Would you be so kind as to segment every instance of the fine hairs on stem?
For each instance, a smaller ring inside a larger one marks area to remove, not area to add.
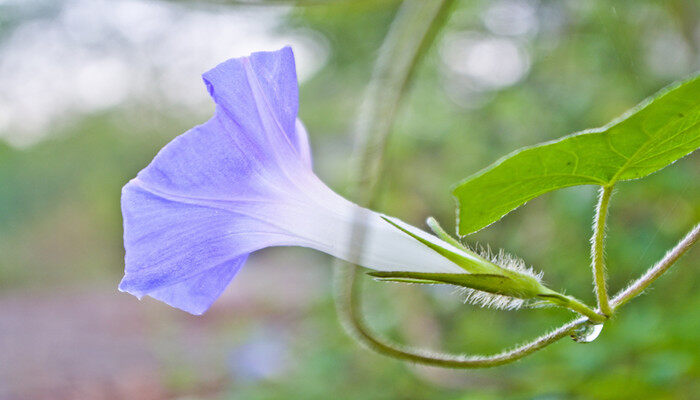
[[[698,223],[671,249],[665,255],[665,256],[636,280],[631,283],[623,290],[613,297],[611,302],[614,310],[620,307],[635,297],[640,295],[651,283],[657,279],[664,273],[684,254],[695,244],[700,236],[700,223]]]
[[[361,274],[356,267],[341,261],[336,267],[335,282],[336,305],[341,317],[341,321],[348,332],[365,347],[390,357],[414,363],[449,368],[462,369],[488,368],[510,363],[535,352],[569,335],[579,327],[587,323],[588,319],[584,317],[569,322],[535,339],[523,344],[493,355],[474,355],[441,353],[423,349],[412,348],[391,342],[372,333],[361,316],[362,312],[360,296]]]
[[[601,311],[604,315],[609,317],[612,313],[608,297],[606,283],[606,274],[604,242],[605,238],[606,222],[610,200],[613,190],[612,186],[601,187],[599,195],[599,200],[596,208],[593,229],[594,233],[591,239],[591,250],[592,266],[594,281],[594,285],[598,306]]]
[[[399,103],[416,66],[449,15],[454,0],[406,0],[402,4],[381,48],[365,98],[357,120],[356,141],[358,155],[355,175],[357,200],[361,205],[372,206],[377,199],[385,149]],[[337,261],[335,271],[335,301],[340,320],[347,331],[360,343],[370,349],[390,357],[419,364],[462,369],[494,367],[512,362],[535,352],[573,333],[579,328],[591,322],[586,316],[567,323],[531,341],[500,353],[491,355],[448,354],[413,348],[391,342],[374,334],[369,328],[362,317],[362,307],[360,293],[360,273],[357,267],[342,261]],[[606,219],[612,187],[604,187],[601,191],[594,224],[594,234],[592,238],[592,264],[599,310],[594,310],[608,316],[616,309],[640,294],[656,279],[669,269],[697,240],[700,233],[700,224],[696,225],[666,256],[630,285],[609,300],[605,286],[604,241]],[[357,230],[351,237],[361,246],[364,239],[364,232]]]
[[[358,201],[365,205],[372,205],[377,198],[378,186],[384,151],[397,106],[415,67],[421,56],[446,19],[453,4],[453,0],[432,1],[408,0],[403,3],[380,50],[380,56],[375,66],[373,77],[359,116],[356,137],[358,143],[359,161],[356,173]],[[336,306],[341,322],[347,331],[362,344],[371,349],[387,356],[421,364],[453,368],[484,368],[505,364],[526,356],[568,335],[578,327],[586,323],[587,319],[583,318],[568,323],[528,343],[493,356],[473,356],[436,353],[428,350],[412,349],[376,337],[365,324],[361,316],[361,301],[359,295],[359,279],[357,267],[337,260],[335,270],[336,276],[335,293]],[[361,244],[364,239],[364,232],[354,232],[351,238]]]
[[[425,365],[459,369],[468,369],[493,367],[513,362],[537,351],[571,334],[578,328],[588,323],[588,318],[584,317],[571,321],[531,341],[500,353],[486,356],[480,355],[459,355],[439,353],[421,349],[415,349],[391,342],[379,337],[372,333],[362,317],[361,300],[359,294],[360,274],[356,267],[341,261],[336,267],[335,287],[336,303],[343,325],[348,332],[365,347],[390,357]],[[617,309],[638,295],[692,247],[700,236],[700,224],[696,224],[686,236],[658,262],[643,275],[613,297],[611,303],[614,309]]]

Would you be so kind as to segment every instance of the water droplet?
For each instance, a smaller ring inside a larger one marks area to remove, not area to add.
[[[591,322],[587,322],[582,325],[574,330],[571,335],[573,340],[579,343],[588,343],[594,341],[600,334],[603,328],[603,324],[595,324]]]

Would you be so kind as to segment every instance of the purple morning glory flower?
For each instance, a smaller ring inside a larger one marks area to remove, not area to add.
[[[353,204],[332,191],[313,173],[307,133],[298,118],[298,88],[292,49],[286,47],[278,51],[254,53],[250,56],[225,61],[203,75],[203,80],[216,105],[216,112],[211,119],[176,138],[162,149],[150,164],[123,188],[121,202],[124,221],[125,275],[118,288],[139,297],[147,295],[194,314],[202,314],[215,301],[243,265],[251,252],[270,246],[302,246],[312,248],[377,271],[465,273],[464,269],[438,253],[435,246],[466,257],[473,256],[429,234],[395,219],[391,219],[400,229],[386,221],[380,214]],[[358,227],[363,234],[361,241],[353,236]],[[422,238],[422,243],[407,233]]]

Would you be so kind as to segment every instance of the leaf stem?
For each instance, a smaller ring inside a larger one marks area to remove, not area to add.
[[[632,299],[638,296],[652,283],[664,273],[684,254],[697,242],[700,235],[700,223],[694,226],[672,249],[667,252],[663,258],[650,268],[641,276],[616,295],[612,300],[612,306],[614,310],[620,307]]]
[[[610,306],[606,286],[606,278],[604,248],[606,221],[609,204],[613,189],[613,186],[603,186],[599,193],[599,200],[596,209],[596,213],[594,221],[594,232],[591,241],[591,252],[594,283],[598,306],[602,313],[607,317],[611,316],[613,311]]]

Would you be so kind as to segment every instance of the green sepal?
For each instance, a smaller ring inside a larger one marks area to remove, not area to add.
[[[541,293],[536,296],[543,299],[547,302],[566,307],[571,304],[571,299],[568,297],[557,292],[550,293]]]
[[[446,246],[441,246],[430,241],[416,234],[402,226],[388,217],[382,216],[383,219],[398,229],[402,231],[451,261],[469,273],[488,274],[499,274],[502,268],[492,263],[480,256],[468,250],[462,246],[458,247],[453,246],[457,251],[452,250]]]
[[[470,250],[464,245],[456,239],[451,236],[445,231],[434,217],[430,217],[425,221],[434,234],[444,241],[459,249],[469,252]]]
[[[542,285],[539,281],[532,276],[499,266],[472,252],[460,243],[452,244],[455,239],[448,240],[435,238],[438,242],[431,242],[429,234],[416,229],[419,232],[411,232],[411,225],[402,226],[403,222],[382,216],[386,221],[465,270],[468,273],[432,273],[399,271],[383,272],[373,272],[369,274],[380,280],[409,283],[438,284],[448,284],[524,299],[532,298],[540,294],[556,293]],[[429,226],[441,237],[450,237],[434,220],[429,221]]]
[[[381,281],[386,281],[406,283],[435,284],[448,284],[456,286],[465,287],[491,293],[513,297],[526,299],[534,297],[541,293],[540,291],[533,292],[531,287],[521,285],[515,280],[507,276],[495,274],[477,274],[455,273],[430,273],[398,271],[374,271],[367,274]]]

